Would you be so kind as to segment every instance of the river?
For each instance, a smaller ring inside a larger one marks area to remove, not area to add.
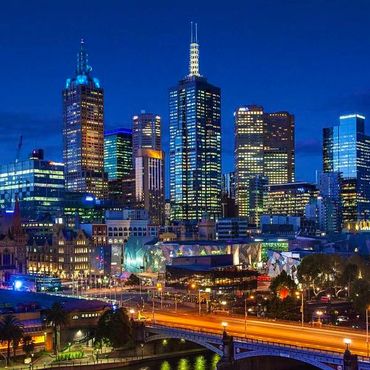
[[[163,360],[149,361],[143,364],[128,366],[121,369],[123,370],[216,370],[216,365],[220,357],[215,354],[210,352],[206,352],[201,354],[189,355],[173,358],[167,360]]]

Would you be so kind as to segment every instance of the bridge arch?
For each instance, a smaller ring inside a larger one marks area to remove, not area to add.
[[[333,370],[333,368],[317,359],[311,357],[304,354],[299,354],[294,352],[288,353],[273,353],[266,350],[252,350],[235,355],[237,361],[241,361],[244,359],[259,357],[277,357],[289,359],[301,362],[306,364],[311,365],[321,370]]]
[[[197,344],[208,349],[213,352],[221,356],[223,355],[223,353],[222,346],[220,349],[220,345],[222,345],[221,339],[219,344],[210,342],[194,335],[184,334],[185,333],[178,334],[174,332],[170,332],[172,333],[164,334],[155,334],[150,336],[146,338],[146,342],[148,342],[167,339],[184,339],[186,340]]]

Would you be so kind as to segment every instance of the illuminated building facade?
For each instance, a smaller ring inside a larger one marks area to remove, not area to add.
[[[105,132],[104,139],[104,169],[107,174],[109,181],[114,180],[121,179],[130,174],[133,167],[132,152],[132,133],[131,129],[122,128],[118,129]]]
[[[150,220],[153,224],[160,225],[164,224],[165,199],[164,198],[164,152],[161,150],[145,149],[141,148],[136,152],[135,163],[135,184],[136,206],[144,208],[148,212]]]
[[[260,202],[255,202],[255,196],[256,186],[252,191],[251,184],[256,185],[256,179],[266,178],[269,184],[275,184],[290,183],[294,181],[295,166],[294,133],[295,126],[294,121],[294,116],[286,112],[265,113],[262,106],[252,105],[238,107],[234,113],[235,121],[235,149],[236,181],[236,201],[239,216],[248,217],[251,224],[258,225],[261,207]]]
[[[305,213],[305,207],[312,199],[316,198],[318,193],[316,185],[304,182],[272,185],[268,185],[267,188],[266,198],[264,202],[264,215],[275,215],[296,216],[303,217]]]
[[[358,114],[352,114],[348,115],[340,116],[338,125],[323,130],[323,160],[324,172],[339,172],[342,177],[341,189],[343,220],[343,224],[364,219],[368,219],[370,211],[370,137],[365,134],[365,117]]]
[[[229,172],[222,175],[222,198],[221,202],[222,208],[222,217],[224,218],[237,217],[237,209],[235,199],[235,172]]]
[[[295,181],[295,136],[294,138],[295,129],[294,116],[286,112],[277,112],[273,113],[265,113],[264,118],[264,175],[268,178],[269,184],[275,184],[290,183]]]
[[[161,117],[155,114],[142,112],[138,115],[133,116],[133,128],[132,132],[133,138],[133,156],[137,156],[137,152],[140,148],[145,149],[161,150]]]
[[[251,179],[257,176],[263,175],[264,169],[264,138],[263,134],[264,126],[264,116],[263,107],[259,106],[244,106],[237,108],[234,114],[235,120],[235,152],[236,186],[236,201],[238,208],[238,214],[242,217],[250,217],[253,210],[250,207],[251,203],[251,199],[250,183]]]
[[[65,187],[64,180],[64,164],[45,160],[41,149],[33,151],[29,159],[20,161],[6,165],[0,166],[0,208],[7,210],[9,212],[14,208],[15,198],[19,200],[22,216],[26,218],[35,220],[44,218],[48,215],[54,217],[61,213]]]
[[[78,54],[78,60],[76,74],[73,79],[67,79],[65,88],[63,91],[63,158],[65,165],[65,171],[66,187],[68,191],[85,192],[91,193],[100,198],[106,197],[106,176],[104,170],[104,98],[103,91],[98,80],[90,75],[92,69],[88,64],[88,60],[84,42],[85,41],[81,40],[80,52]]]
[[[88,276],[91,272],[91,256],[93,249],[93,242],[83,230],[76,231],[68,228],[63,225],[55,225],[52,234],[42,242],[31,239],[28,248],[28,273],[35,273],[50,274],[63,278],[70,278],[80,276]]]
[[[324,172],[320,174],[318,185],[318,188],[320,196],[323,200],[323,202],[327,211],[325,214],[324,232],[328,233],[339,232],[342,230],[342,212],[343,208],[342,201],[342,192],[345,188],[343,182],[340,172]]]
[[[120,179],[112,180],[108,181],[108,199],[114,202],[115,205],[121,207],[133,208],[136,204],[135,181],[135,172],[133,169],[128,175]]]
[[[12,216],[11,224],[6,233],[0,233],[0,288],[10,275],[10,274],[19,273],[25,273],[27,266],[27,253],[26,255],[27,236],[22,227],[21,222],[21,217],[19,203],[16,199],[14,210]]]
[[[210,218],[217,218],[221,213],[221,108],[220,89],[207,82],[206,78],[202,77],[199,72],[199,47],[195,30],[192,34],[190,49],[190,59],[189,74],[177,86],[170,89],[170,187],[171,219],[181,221],[199,221],[204,213],[208,214]]]

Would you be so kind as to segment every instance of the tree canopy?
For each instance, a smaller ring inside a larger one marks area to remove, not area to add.
[[[119,348],[126,345],[132,339],[132,335],[131,324],[128,316],[126,312],[123,308],[119,308],[114,310],[115,309],[108,310],[100,317],[97,326],[95,339],[97,343],[107,341],[115,348]]]

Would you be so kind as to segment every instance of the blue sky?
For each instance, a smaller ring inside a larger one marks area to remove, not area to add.
[[[160,114],[163,118],[163,148],[168,149],[168,89],[187,74],[190,21],[198,22],[201,73],[222,90],[223,167],[224,172],[233,170],[233,110],[240,104],[262,104],[266,111],[287,110],[296,116],[296,179],[314,181],[315,170],[321,170],[321,128],[336,123],[340,114],[356,112],[370,116],[370,2],[334,0],[289,1],[271,0],[247,1],[127,1],[123,0],[87,1],[14,0],[2,3],[0,18],[0,67],[1,79],[0,102],[0,141],[2,148],[1,164],[15,160],[18,137],[23,134],[23,158],[35,147],[45,148],[47,158],[61,161],[61,93],[66,77],[73,76],[80,37],[85,38],[94,75],[99,78],[105,90],[105,121],[107,129],[120,126],[131,127],[131,117],[142,109]]]

